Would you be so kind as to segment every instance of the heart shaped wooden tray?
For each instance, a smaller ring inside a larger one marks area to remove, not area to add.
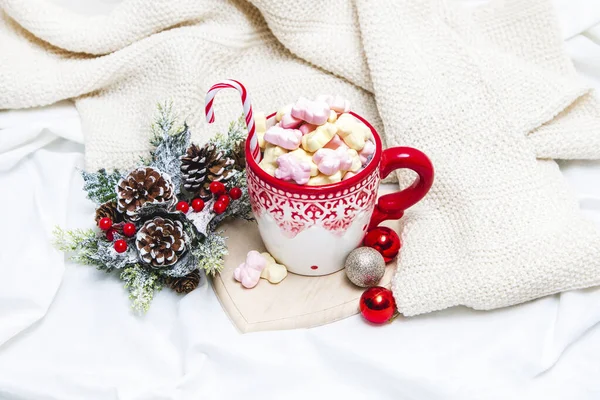
[[[290,273],[280,284],[272,284],[262,278],[254,289],[246,289],[232,277],[234,269],[245,260],[246,254],[251,250],[266,251],[259,234],[256,223],[238,220],[223,225],[228,241],[229,254],[225,259],[225,266],[222,272],[212,279],[214,289],[223,307],[233,322],[242,333],[266,330],[277,330],[314,327],[340,320],[358,313],[359,298],[365,289],[357,287],[347,279],[344,270],[323,277],[308,277]],[[380,283],[381,286],[389,287],[396,265],[396,259],[387,265],[385,274]],[[393,229],[397,229],[397,224],[386,224]]]

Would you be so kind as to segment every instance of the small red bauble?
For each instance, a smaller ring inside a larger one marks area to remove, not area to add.
[[[199,198],[194,198],[196,199],[193,199],[191,204],[194,211],[199,212],[203,210],[205,205],[204,201],[203,200]]]
[[[216,214],[220,214],[224,213],[227,207],[227,204],[223,202],[220,201],[216,201],[213,206],[213,210]]]
[[[396,311],[396,304],[392,292],[384,287],[377,286],[368,289],[363,293],[360,299],[360,311],[363,317],[368,321],[375,324],[381,324],[390,320]]]
[[[232,187],[234,188],[230,189],[229,194],[232,199],[235,200],[239,199],[242,195],[242,193],[241,189],[237,187]]]
[[[189,209],[189,205],[187,202],[183,201],[179,201],[176,206],[176,210],[180,211],[184,213],[187,213]]]
[[[134,224],[132,223],[126,223],[125,225],[124,223],[122,230],[123,230],[123,234],[128,237],[132,237],[136,232],[136,228]]]
[[[106,232],[106,237],[108,241],[112,242],[114,239],[114,234],[115,230],[116,229],[112,228],[107,231]]]
[[[126,241],[122,239],[121,239],[114,241],[114,248],[116,252],[121,253],[125,252],[126,251],[128,246]]]
[[[224,202],[226,205],[227,206],[229,205],[231,200],[229,196],[226,194],[219,196],[219,199],[218,197],[217,202]]]
[[[100,229],[105,231],[109,230],[112,226],[112,220],[108,217],[104,217],[99,220],[98,225]]]
[[[209,190],[214,194],[218,196],[219,196],[226,193],[226,189],[224,184],[220,182],[216,181],[214,181],[210,183]]]
[[[363,242],[364,246],[370,247],[375,249],[383,256],[386,263],[390,262],[395,257],[396,257],[401,247],[400,239],[397,233],[390,228],[379,226],[369,231],[366,235]]]

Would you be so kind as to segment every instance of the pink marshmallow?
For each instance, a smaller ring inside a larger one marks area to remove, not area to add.
[[[317,125],[314,125],[306,123],[302,125],[299,128],[303,135],[305,135],[313,131],[317,128]]]
[[[344,175],[342,179],[342,181],[349,179],[354,176],[357,175],[358,171],[357,173],[351,171],[347,171]]]
[[[317,101],[322,101],[328,104],[331,110],[333,110],[338,113],[347,113],[350,109],[350,102],[346,99],[340,96],[322,95],[317,97]]]
[[[245,262],[240,264],[234,271],[234,278],[238,281],[245,287],[249,289],[253,288],[258,284],[262,270],[266,267],[266,260],[259,252],[252,250],[247,254]]]
[[[360,158],[361,164],[364,166],[368,161],[369,157],[370,157],[374,154],[375,150],[375,144],[370,140],[369,140],[365,142],[365,145],[362,150],[358,153]]]
[[[313,161],[317,166],[320,172],[326,175],[332,175],[341,170],[346,171],[350,169],[352,165],[352,160],[348,153],[347,148],[340,147],[335,150],[327,148],[321,148],[313,155]]]
[[[278,157],[277,160],[278,167],[275,171],[275,176],[276,178],[288,181],[292,180],[298,184],[302,185],[307,183],[310,177],[311,172],[311,168],[309,163],[301,160],[289,152]]]
[[[280,126],[283,128],[288,129],[295,129],[299,127],[303,122],[301,119],[298,119],[294,117],[290,114],[284,114],[280,122]]]
[[[330,149],[336,150],[340,147],[345,147],[343,148],[348,149],[348,147],[340,137],[337,134],[333,136],[333,138],[323,147]]]
[[[274,145],[279,146],[285,149],[290,150],[294,150],[299,147],[301,142],[302,134],[299,129],[285,129],[278,125],[276,125],[271,127],[265,132],[264,137],[265,141]]]
[[[291,115],[296,118],[300,119],[314,125],[321,125],[325,123],[329,117],[330,111],[330,107],[324,101],[312,101],[301,97],[292,108]]]

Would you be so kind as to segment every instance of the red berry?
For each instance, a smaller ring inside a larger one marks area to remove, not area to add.
[[[221,195],[226,193],[226,189],[223,183],[216,181],[212,181],[209,187],[209,188],[211,192],[212,193],[216,195]]]
[[[123,227],[123,234],[128,237],[132,237],[136,232],[136,228],[134,224],[132,223],[125,223]]]
[[[110,218],[106,217],[99,219],[98,225],[101,230],[105,230],[106,231],[112,227],[112,221]]]
[[[229,205],[231,200],[229,196],[226,194],[222,195],[217,199],[217,202],[224,202],[226,205],[227,206]]]
[[[107,231],[106,232],[106,237],[108,241],[112,242],[114,239],[114,234],[115,230],[116,229],[112,228]]]
[[[120,239],[114,242],[114,248],[116,252],[121,253],[125,252],[126,251],[128,246],[126,241],[122,239]]]
[[[204,201],[203,200],[199,198],[194,198],[196,199],[193,199],[191,204],[194,211],[199,212],[203,210],[205,205]]]
[[[180,211],[184,213],[187,213],[189,209],[189,205],[187,202],[183,201],[179,201],[176,206],[176,210]]]
[[[239,199],[242,195],[242,192],[240,188],[238,187],[233,187],[229,192],[230,197],[234,200],[235,200]]]
[[[221,201],[216,201],[213,206],[213,210],[216,214],[220,214],[224,213],[227,207],[227,204]]]

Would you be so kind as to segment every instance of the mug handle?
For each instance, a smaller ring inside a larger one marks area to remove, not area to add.
[[[411,169],[419,175],[409,187],[395,193],[388,194],[381,196],[378,200],[371,218],[368,230],[375,228],[382,222],[386,220],[395,220],[400,219],[403,215],[405,210],[418,202],[425,196],[432,186],[434,179],[434,168],[429,158],[422,152],[414,148],[408,147],[394,147],[383,150],[382,159],[380,165],[380,171],[381,179],[385,178],[393,171],[400,168],[404,168]]]

